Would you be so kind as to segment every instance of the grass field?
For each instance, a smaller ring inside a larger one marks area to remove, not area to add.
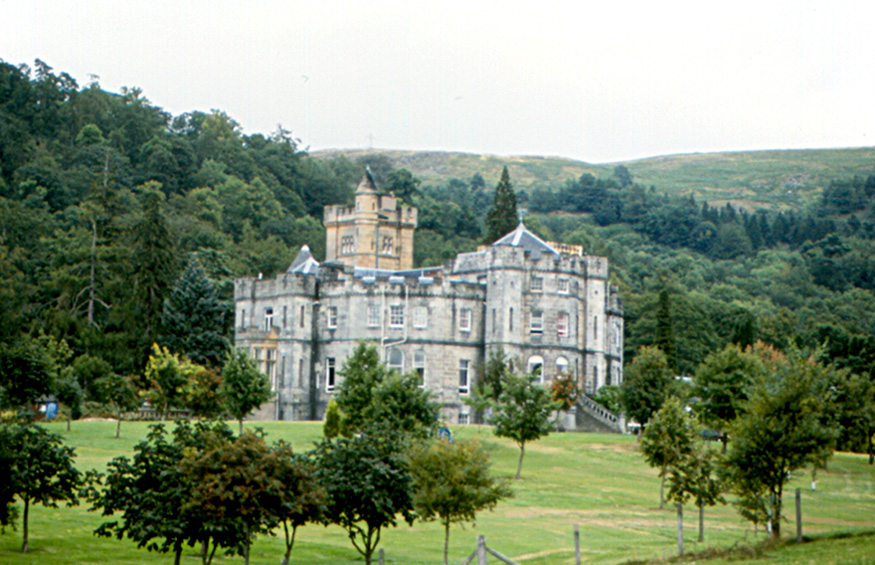
[[[522,480],[513,482],[515,497],[500,504],[494,512],[481,514],[475,527],[453,528],[450,543],[450,562],[461,563],[474,549],[477,535],[485,535],[489,546],[519,562],[531,565],[574,563],[573,525],[580,525],[582,562],[607,564],[669,559],[676,553],[675,511],[658,509],[658,481],[655,470],[646,466],[637,451],[634,437],[578,433],[554,434],[527,447]],[[803,521],[805,538],[817,539],[816,543],[788,544],[751,557],[748,563],[875,563],[875,468],[868,466],[866,456],[841,453],[831,459],[828,472],[819,472],[816,492],[809,489],[809,476],[795,477],[788,490],[803,486]],[[103,520],[85,507],[48,509],[37,506],[32,510],[30,554],[19,554],[20,532],[8,530],[0,538],[0,564],[18,565],[172,563],[172,556],[139,551],[132,542],[93,537],[92,530]],[[729,506],[706,510],[706,542],[697,544],[697,513],[692,506],[685,508],[685,548],[688,554],[706,551],[714,558],[707,563],[728,563],[750,553],[748,549],[764,539]],[[77,449],[77,467],[103,469],[112,456],[132,454],[133,445],[146,434],[145,423],[124,423],[121,439],[114,439],[114,421],[74,422],[71,433],[61,423],[49,426]],[[442,555],[442,531],[436,523],[416,523],[412,528],[404,524],[385,532],[382,543],[389,564],[440,563]],[[312,564],[349,564],[362,562],[341,528],[309,525],[300,530],[291,563]],[[519,451],[512,443],[495,438],[488,428],[471,426],[454,428],[457,438],[478,437],[493,459],[495,474],[512,477]],[[320,423],[260,422],[269,439],[284,439],[300,451],[309,449],[322,433]],[[283,543],[278,538],[260,537],[253,545],[251,562],[255,565],[280,563]],[[785,538],[793,537],[796,526],[792,521],[784,524]],[[792,494],[785,501],[788,517],[794,519]],[[243,562],[240,557],[221,557],[216,563]],[[183,563],[199,562],[195,552],[186,553]],[[704,556],[689,556],[685,562],[704,562]]]

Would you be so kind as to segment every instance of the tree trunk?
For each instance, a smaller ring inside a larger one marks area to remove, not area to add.
[[[698,541],[703,543],[704,539],[704,503],[699,503],[699,534]]]
[[[518,466],[516,474],[515,479],[520,479],[521,477],[521,469],[523,461],[524,453],[524,443],[520,445],[520,456],[518,464]]]
[[[661,481],[660,486],[660,493],[659,508],[661,511],[664,507],[664,486],[665,482],[666,470],[663,468],[660,474]]]
[[[68,432],[72,431],[71,430],[72,411],[67,415],[66,422],[66,431]]]
[[[91,221],[92,225],[92,238],[90,264],[89,295],[87,310],[87,318],[89,325],[94,325],[94,313],[95,291],[95,274],[96,252],[97,234],[96,219],[92,217]]]
[[[120,439],[120,433],[121,423],[122,419],[120,413],[117,419],[116,436],[115,434],[116,439]]]
[[[243,420],[241,417],[238,421],[239,425],[239,435],[242,436],[243,432]]]
[[[22,553],[28,552],[28,529],[29,507],[29,498],[24,498],[24,508],[22,520],[23,528],[23,532]]]
[[[775,499],[772,523],[772,537],[776,540],[780,539],[780,535],[782,504],[782,485],[779,485],[778,490],[774,495]]]
[[[450,521],[448,517],[445,522],[445,533],[444,556],[444,565],[448,565],[448,549],[450,529]]]
[[[180,544],[175,547],[174,556],[174,565],[180,565],[182,552],[182,548]]]
[[[293,526],[292,530],[290,535],[287,521],[283,521],[284,533],[285,531],[286,548],[283,560],[281,565],[289,565],[290,555],[293,549],[297,527]]]

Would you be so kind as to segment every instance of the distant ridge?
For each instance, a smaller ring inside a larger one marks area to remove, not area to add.
[[[495,187],[502,167],[507,165],[515,190],[555,189],[587,172],[601,178],[610,177],[617,165],[627,166],[636,183],[673,195],[692,195],[698,200],[720,205],[730,202],[746,208],[799,209],[816,197],[831,180],[875,174],[875,148],[780,150],[682,154],[647,158],[607,164],[591,164],[561,157],[481,155],[457,152],[388,150],[375,149],[327,150],[312,152],[315,158],[331,158],[341,156],[354,160],[366,154],[381,154],[389,158],[397,168],[406,168],[428,185],[441,184],[452,178],[468,181],[477,172],[484,177],[487,187]]]

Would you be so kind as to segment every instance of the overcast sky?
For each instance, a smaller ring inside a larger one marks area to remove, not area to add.
[[[577,2],[329,1],[124,1],[0,0],[0,59],[19,65],[39,58],[85,85],[97,74],[102,88],[117,93],[122,86],[139,86],[150,101],[175,115],[191,110],[223,109],[248,133],[271,133],[280,124],[312,149],[365,147],[517,155],[563,156],[590,162],[609,162],[668,154],[752,149],[872,146],[875,126],[875,4],[869,1],[645,2]]]

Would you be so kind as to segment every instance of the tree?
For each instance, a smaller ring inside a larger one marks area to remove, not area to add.
[[[272,398],[269,378],[258,369],[255,361],[244,350],[230,350],[222,370],[222,384],[219,390],[229,414],[239,422],[240,435],[243,433],[243,419],[251,412]]]
[[[220,436],[206,434],[204,447],[199,451],[187,451],[180,463],[180,469],[192,487],[190,498],[184,503],[183,511],[200,513],[203,517],[204,529],[212,533],[213,546],[205,558],[204,565],[209,565],[217,548],[221,547],[239,552],[244,558],[244,563],[248,565],[251,543],[255,533],[268,533],[278,520],[274,520],[270,513],[270,505],[275,497],[280,496],[283,486],[273,472],[275,464],[274,455],[264,441],[263,434],[248,431],[232,441],[226,441]]]
[[[262,504],[273,520],[283,524],[285,551],[282,565],[288,565],[290,555],[294,545],[297,529],[307,523],[323,520],[326,509],[327,494],[318,481],[314,462],[308,457],[294,454],[288,444],[281,442],[272,447],[272,463],[270,472],[274,481],[264,497]]]
[[[222,417],[225,411],[225,407],[221,393],[222,377],[219,369],[212,366],[205,367],[196,365],[184,390],[183,399],[184,404],[194,417],[208,419],[214,419]]]
[[[213,284],[206,275],[196,258],[192,258],[185,270],[175,284],[164,304],[161,320],[160,342],[171,351],[181,354],[199,364],[219,367],[224,360],[228,346],[225,330],[228,305],[220,300]]]
[[[549,390],[537,383],[537,376],[531,374],[522,376],[509,376],[505,382],[504,389],[498,399],[491,423],[495,425],[494,433],[498,436],[514,440],[520,448],[520,456],[515,479],[520,479],[526,443],[548,435],[553,425],[551,414],[556,408]]]
[[[692,451],[675,464],[670,471],[668,499],[684,505],[690,498],[694,499],[699,511],[699,534],[698,541],[704,541],[704,506],[713,506],[718,503],[726,503],[722,495],[722,483],[717,477],[717,472],[715,458],[713,452],[705,445],[699,443],[694,445]]]
[[[165,299],[171,287],[175,261],[175,249],[161,207],[163,196],[159,191],[160,183],[150,182],[143,185],[144,199],[142,216],[133,227],[131,232],[133,257],[136,258],[131,275],[133,284],[133,304],[136,308],[128,313],[132,322],[135,322],[141,333],[135,337],[139,343],[148,345],[155,342]]]
[[[66,501],[68,506],[78,505],[78,491],[82,483],[82,475],[74,466],[75,453],[73,448],[63,445],[62,437],[32,423],[17,423],[0,425],[0,438],[6,458],[7,473],[3,479],[6,500],[0,500],[0,504],[7,506],[11,501],[11,495],[17,496],[23,502],[22,523],[22,553],[29,550],[29,513],[31,504],[41,504],[47,507],[57,507],[57,501]],[[11,515],[6,511],[0,511],[0,524],[6,525]]]
[[[554,378],[550,387],[552,400],[557,406],[559,410],[567,410],[573,406],[578,398],[579,390],[574,376],[570,374],[562,374]]]
[[[721,436],[724,453],[728,442],[727,430],[730,424],[737,418],[751,388],[764,369],[763,364],[755,354],[743,351],[736,344],[729,344],[720,351],[710,354],[697,369],[694,379],[694,394],[701,400],[695,405],[705,424],[723,432]]]
[[[171,353],[167,348],[153,344],[152,353],[148,359],[144,375],[150,386],[148,395],[149,401],[160,409],[162,418],[166,419],[170,409],[174,407],[181,407],[184,401],[184,394],[190,378],[196,370],[196,366],[186,359],[181,359],[178,355]]]
[[[656,333],[654,345],[660,349],[666,356],[669,368],[673,371],[677,371],[677,348],[673,328],[671,303],[669,293],[667,289],[662,289],[659,294],[658,307],[656,317]]]
[[[28,337],[23,337],[10,344],[0,344],[0,406],[8,408],[23,408],[33,406],[38,398],[48,394],[55,388],[56,366],[49,353],[38,340]]]
[[[342,430],[342,415],[338,407],[336,400],[333,398],[329,400],[326,410],[323,428],[323,435],[327,438],[334,438],[341,434]]]
[[[340,372],[344,379],[337,388],[336,400],[338,407],[344,416],[344,420],[347,430],[352,433],[360,429],[364,424],[367,418],[367,411],[372,404],[373,392],[376,388],[386,377],[388,370],[380,360],[376,347],[360,342],[354,351],[344,362]]]
[[[733,439],[725,459],[724,474],[737,492],[746,495],[765,493],[774,499],[774,510],[771,516],[772,534],[776,539],[780,537],[783,488],[793,472],[808,465],[821,463],[830,455],[837,435],[837,428],[826,411],[827,388],[832,379],[830,368],[817,363],[797,350],[791,350],[789,356],[766,362],[767,371],[752,390],[747,401],[742,405],[743,413],[730,428]]]
[[[188,507],[194,485],[179,465],[184,456],[194,457],[208,444],[214,446],[218,442],[231,443],[233,435],[224,423],[207,424],[200,422],[192,425],[185,420],[178,422],[171,439],[162,424],[151,425],[146,439],[136,444],[133,460],[123,456],[114,458],[108,465],[103,489],[99,489],[101,479],[96,477],[97,484],[88,493],[93,510],[101,509],[104,517],[120,514],[118,519],[102,523],[95,531],[96,535],[105,537],[128,538],[149,551],[174,552],[174,565],[179,565],[184,546],[199,543],[209,546],[214,532],[205,527],[203,512]]]
[[[650,466],[658,468],[661,481],[660,488],[660,510],[664,505],[664,485],[669,471],[675,469],[680,465],[692,454],[696,438],[696,425],[692,417],[685,412],[678,399],[670,397],[653,417],[643,433],[640,447],[645,459]]]
[[[490,244],[514,230],[519,222],[516,197],[511,184],[507,167],[505,166],[502,171],[500,180],[496,188],[493,203],[486,215],[486,243]]]
[[[317,447],[315,453],[319,479],[328,496],[326,519],[346,530],[354,547],[365,559],[366,565],[370,565],[384,527],[396,525],[396,517],[400,514],[409,525],[414,521],[411,478],[406,465],[404,453],[404,437],[386,429],[378,430],[373,428],[352,438],[324,439]]]
[[[475,441],[461,441],[454,443],[439,440],[426,444],[422,444],[413,449],[409,460],[414,492],[413,500],[418,516],[425,521],[439,519],[445,530],[444,565],[448,565],[448,552],[450,528],[451,523],[474,522],[478,511],[494,508],[500,500],[510,497],[512,493],[505,482],[490,476],[488,455]]]
[[[389,369],[380,361],[375,347],[362,342],[344,362],[341,373],[345,378],[339,386],[336,401],[342,416],[341,431],[348,435],[376,424],[390,426],[397,430],[422,437],[426,436],[436,423],[439,407],[431,400],[429,391],[420,387],[418,376],[414,373],[400,375]]]
[[[120,437],[121,424],[124,418],[125,413],[132,412],[138,409],[142,402],[138,394],[138,390],[133,377],[123,377],[114,373],[111,373],[105,377],[100,378],[97,382],[97,386],[100,390],[101,398],[110,405],[116,416],[117,421],[116,434],[116,438]]]
[[[672,382],[672,373],[665,353],[657,347],[645,347],[641,348],[633,361],[627,368],[622,385],[622,393],[623,405],[628,415],[642,426],[646,426],[652,416],[662,405],[668,396]]]

